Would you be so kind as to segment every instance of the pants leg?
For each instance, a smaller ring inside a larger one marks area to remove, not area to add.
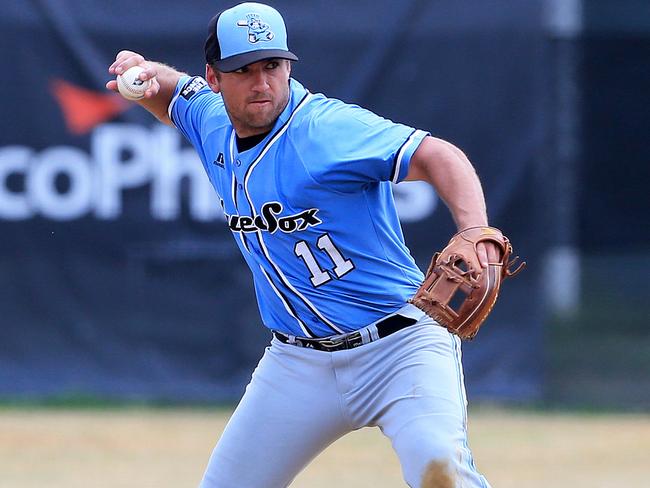
[[[347,395],[347,400],[352,403],[352,410],[360,416],[354,420],[363,425],[378,425],[391,442],[400,460],[404,478],[411,488],[422,488],[422,479],[428,465],[433,461],[444,463],[455,481],[457,487],[469,488],[490,487],[485,478],[476,471],[467,442],[466,419],[466,401],[460,353],[460,340],[425,316],[415,325],[359,349],[365,357],[353,358],[352,363],[364,364],[361,387]],[[372,385],[369,390],[364,385]]]
[[[288,486],[296,475],[323,449],[350,430],[348,422],[342,412],[336,385],[336,379],[330,364],[330,354],[283,344],[274,339],[255,370],[244,395],[228,423],[209,460],[200,488],[282,488]]]

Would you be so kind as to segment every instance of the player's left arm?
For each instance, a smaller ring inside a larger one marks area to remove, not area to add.
[[[466,156],[459,148],[448,142],[428,135],[420,144],[411,159],[408,172],[405,180],[419,180],[427,182],[433,186],[439,196],[448,207],[459,230],[477,226],[488,226],[488,221],[485,200],[481,184],[473,166]],[[480,243],[477,249],[479,258],[483,267],[487,267],[487,262],[496,262],[498,258],[497,247],[490,243],[486,244]]]

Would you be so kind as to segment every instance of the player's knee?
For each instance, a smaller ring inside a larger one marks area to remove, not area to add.
[[[392,438],[394,447],[400,459],[404,478],[411,488],[447,488],[453,479],[447,481],[447,485],[441,484],[445,477],[458,476],[459,464],[464,455],[465,437],[461,417],[437,415],[435,416],[417,417],[415,421],[409,423],[400,430],[397,435]],[[428,484],[424,484],[425,476],[428,472]]]
[[[421,442],[413,444],[412,452],[401,458],[404,479],[411,488],[451,488],[455,486],[453,482],[455,469],[454,461],[458,456],[453,441],[446,442],[431,438]]]
[[[421,478],[420,488],[455,488],[455,478],[451,464],[450,459],[440,460],[436,459],[428,463]]]

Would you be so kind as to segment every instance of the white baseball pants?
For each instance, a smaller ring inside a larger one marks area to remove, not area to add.
[[[423,314],[417,323],[374,342],[352,349],[334,352],[324,352],[283,343],[274,338],[254,372],[243,397],[228,423],[208,463],[200,488],[286,488],[298,473],[325,448],[348,432],[367,426],[378,426],[389,439],[400,461],[404,478],[409,487],[420,488],[425,469],[432,460],[447,463],[458,487],[469,488],[490,487],[485,478],[476,471],[467,442],[466,421],[466,400],[461,361],[460,340]]]

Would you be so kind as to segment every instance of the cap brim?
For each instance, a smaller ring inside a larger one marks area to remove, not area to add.
[[[225,58],[214,62],[215,66],[222,72],[232,72],[252,63],[266,59],[275,58],[287,59],[294,61],[298,61],[298,57],[289,51],[272,49],[264,49],[266,50],[261,50],[244,53]]]

